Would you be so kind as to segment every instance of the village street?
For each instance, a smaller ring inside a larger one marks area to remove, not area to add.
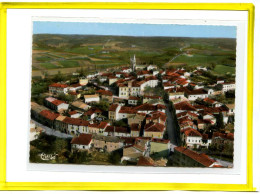
[[[176,132],[176,130],[174,126],[174,121],[172,115],[172,113],[169,108],[169,104],[167,103],[165,103],[166,107],[167,107],[166,111],[167,121],[167,129],[170,142],[176,146],[177,146],[178,141],[176,137],[177,137]]]
[[[34,120],[32,120],[35,124],[37,126],[41,127],[46,134],[55,136],[61,138],[71,138],[74,136],[67,134],[63,133],[59,131],[57,131],[41,124]]]

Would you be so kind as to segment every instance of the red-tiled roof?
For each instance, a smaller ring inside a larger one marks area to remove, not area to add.
[[[101,111],[100,109],[95,107],[91,107],[88,111],[83,114],[86,115],[91,115],[95,113],[102,113],[102,109]]]
[[[109,111],[116,111],[116,110],[119,105],[117,104],[113,104],[109,107]]]
[[[65,103],[65,101],[57,100],[55,100],[51,102],[53,104],[57,106],[59,106],[61,104]]]
[[[215,100],[209,98],[205,98],[204,100],[203,98],[203,101],[208,103],[212,104],[216,102]]]
[[[140,131],[140,125],[138,123],[135,123],[131,124],[130,129],[131,127],[131,131]]]
[[[78,83],[70,85],[70,87],[75,87],[73,88],[79,87],[83,86],[82,85]]]
[[[201,133],[198,131],[192,128],[189,129],[184,131],[184,134],[187,136],[198,137],[202,137]]]
[[[137,75],[141,75],[150,74],[150,72],[145,70],[141,70],[143,71],[139,71],[138,70]]]
[[[134,114],[137,112],[135,111],[137,110],[133,109],[133,107],[130,107],[122,106],[119,112],[120,113]]]
[[[196,111],[196,110],[189,102],[185,101],[184,101],[182,102],[181,102],[174,104],[174,106],[176,110],[183,110],[192,111]]]
[[[218,137],[220,137],[224,139],[234,140],[234,134],[232,133],[225,134],[227,133],[214,132],[212,138],[212,139]]]
[[[125,133],[129,133],[128,129],[125,127],[121,127],[111,126],[107,126],[107,129],[106,127],[105,132],[110,132]]]
[[[120,139],[123,139],[126,145],[133,145],[135,143],[135,139],[137,138],[134,137],[120,137]]]
[[[149,123],[144,126],[144,130],[147,132],[163,132],[165,128],[165,125],[158,123]]]
[[[166,114],[160,111],[156,111],[156,112],[149,113],[152,115],[150,116],[149,116],[145,119],[150,120],[160,119],[164,122],[165,122],[167,117],[166,118]]]
[[[77,137],[75,137],[71,140],[71,144],[85,145],[89,145],[92,139],[92,134],[81,134]]]
[[[215,161],[216,160],[211,159],[205,154],[200,154],[191,150],[187,148],[181,147],[175,147],[174,149],[179,152],[189,157],[206,167],[210,167]]]
[[[169,140],[162,139],[156,138],[152,138],[152,142],[159,143],[167,144],[171,141]]]
[[[49,87],[53,87],[62,88],[66,88],[69,86],[65,84],[54,83],[50,85],[49,86]]]
[[[204,94],[208,94],[207,91],[203,90],[205,89],[199,88],[201,89],[190,90],[185,92],[189,95],[197,95]]]
[[[71,111],[67,113],[70,115],[73,115],[78,113],[78,112],[74,110],[75,111]]]
[[[114,94],[110,91],[106,90],[98,90],[97,93],[101,94],[99,95],[111,96]]]
[[[73,125],[82,126],[88,126],[89,124],[89,122],[78,118],[73,118],[67,117],[62,121],[65,123]]]
[[[155,166],[155,163],[153,159],[149,157],[140,156],[138,161],[137,166]]]
[[[134,96],[130,96],[128,100],[139,100],[139,97]]]
[[[48,119],[53,121],[54,120],[60,115],[57,113],[55,113],[49,110],[42,110],[40,113],[40,115]]]
[[[155,111],[159,109],[165,109],[167,108],[163,105],[159,104],[155,105],[151,105],[151,104],[146,103],[144,104],[143,104],[139,106],[135,107],[135,110],[140,111]]]

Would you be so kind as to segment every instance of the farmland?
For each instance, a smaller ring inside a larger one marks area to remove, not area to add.
[[[221,75],[227,72],[235,73],[236,45],[236,39],[212,38],[193,38],[171,37],[139,37],[117,36],[76,35],[37,34],[33,36],[33,47],[32,64],[33,76],[39,76],[43,71],[47,71],[49,75],[54,74],[59,71],[62,73],[71,73],[81,68],[85,68],[90,72],[102,69],[106,69],[129,65],[129,58],[135,54],[139,64],[155,64],[161,67],[181,64],[185,64],[190,67],[199,65],[211,67],[214,74]]]

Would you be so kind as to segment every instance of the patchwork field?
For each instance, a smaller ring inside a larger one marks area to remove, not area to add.
[[[81,35],[61,35],[39,34],[33,36],[33,56],[32,64],[33,76],[41,75],[43,71],[47,71],[50,76],[57,71],[64,73],[70,73],[80,68],[85,68],[91,71],[102,69],[113,68],[128,65],[130,57],[135,54],[137,59],[137,63],[142,64],[155,64],[161,67],[166,67],[186,64],[189,66],[199,65],[213,67],[214,74],[224,74],[228,72],[235,73],[236,47],[236,39],[200,38],[162,37],[138,37],[116,36],[103,36]],[[67,70],[69,67],[70,71]]]

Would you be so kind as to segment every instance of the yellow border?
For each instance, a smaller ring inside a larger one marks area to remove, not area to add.
[[[249,3],[111,3],[107,2],[91,3],[33,3],[27,3],[0,3],[0,85],[0,89],[1,93],[0,98],[0,171],[0,190],[205,190],[212,191],[216,190],[223,191],[254,191],[253,182],[253,158],[252,154],[253,150],[253,119],[253,58],[254,14],[254,5]],[[221,10],[244,11],[248,11],[248,41],[247,88],[247,95],[248,99],[247,104],[247,177],[247,184],[215,184],[193,183],[123,183],[101,182],[19,182],[6,182],[6,25],[7,9],[136,9],[185,10]]]

